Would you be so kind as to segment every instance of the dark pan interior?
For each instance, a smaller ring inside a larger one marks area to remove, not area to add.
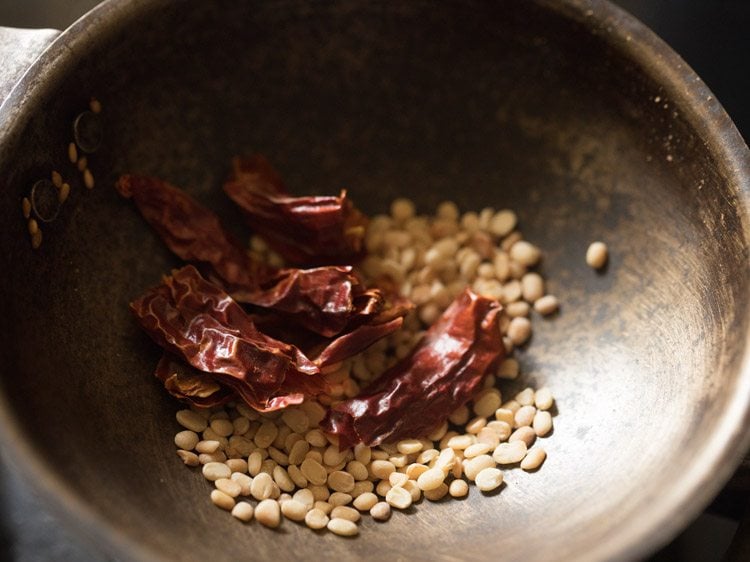
[[[700,138],[693,109],[630,57],[626,39],[606,39],[612,29],[588,22],[583,10],[554,8],[531,2],[214,2],[168,5],[161,1],[121,8],[118,26],[93,16],[70,32],[92,35],[75,43],[23,126],[0,154],[0,255],[8,261],[0,280],[2,389],[23,436],[57,478],[124,538],[168,559],[288,559],[319,551],[334,559],[489,559],[501,554],[507,560],[581,559],[640,553],[664,540],[707,500],[709,491],[694,490],[709,464],[736,457],[740,452],[714,450],[739,430],[726,415],[740,378],[748,330],[748,242],[736,173],[720,158],[715,139]],[[420,504],[384,525],[365,520],[359,539],[343,540],[286,523],[279,532],[239,524],[210,504],[208,483],[174,456],[175,404],[151,375],[159,353],[130,318],[127,303],[177,263],[112,185],[120,172],[154,173],[184,187],[235,225],[242,223],[219,189],[232,155],[252,151],[265,153],[297,192],[335,192],[345,186],[364,210],[380,213],[394,196],[411,196],[424,213],[446,198],[467,210],[515,208],[525,236],[542,247],[549,288],[563,302],[560,316],[535,322],[533,341],[519,353],[524,377],[503,387],[509,393],[527,384],[550,385],[558,400],[554,434],[544,443],[550,458],[537,474],[509,471],[503,492],[484,499],[474,490],[468,500]],[[54,169],[71,181],[74,190],[56,221],[45,228],[42,249],[31,251],[18,203],[34,181]],[[92,95],[102,100],[106,130],[102,148],[88,158],[97,186],[88,192],[66,156],[71,121]],[[584,262],[586,246],[599,238],[611,248],[611,266],[599,275]],[[732,468],[716,467],[719,481]]]

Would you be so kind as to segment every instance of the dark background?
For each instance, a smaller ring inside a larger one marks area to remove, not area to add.
[[[750,139],[750,70],[747,65],[750,58],[750,0],[615,0],[618,4],[643,21],[667,42],[694,68],[725,107],[745,139]],[[105,556],[69,534],[57,518],[46,511],[44,498],[40,497],[0,463],[0,559],[21,562],[51,561],[94,562],[110,560]],[[750,516],[747,493],[731,486],[724,490],[706,511],[669,545],[652,558],[650,562],[697,562],[721,560],[733,538],[740,518],[744,515]],[[63,29],[98,2],[94,0],[0,0],[0,25],[16,27],[47,27]]]

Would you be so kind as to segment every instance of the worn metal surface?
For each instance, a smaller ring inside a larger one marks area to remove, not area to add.
[[[708,502],[734,468],[748,443],[748,259],[749,152],[719,104],[679,58],[641,26],[603,2],[310,3],[291,1],[269,3],[173,4],[165,2],[109,2],[61,36],[0,112],[0,255],[2,259],[2,435],[14,458],[93,535],[124,557],[180,559],[291,559],[303,552],[324,552],[331,557],[451,560],[474,558],[598,560],[641,556],[667,540]],[[493,497],[419,505],[385,525],[365,521],[359,539],[343,540],[286,524],[279,533],[238,524],[209,504],[207,483],[173,456],[174,404],[151,376],[157,353],[128,316],[127,302],[175,262],[110,185],[121,171],[153,172],[182,185],[232,220],[238,217],[218,192],[231,154],[251,150],[266,152],[297,190],[331,191],[346,186],[367,211],[381,211],[393,196],[407,194],[428,211],[443,198],[454,198],[464,210],[489,206],[517,208],[525,235],[545,249],[544,270],[564,306],[559,317],[536,325],[533,341],[520,355],[527,383],[551,385],[557,397],[556,429],[546,445],[550,458],[537,474],[507,474],[508,487]],[[73,180],[74,191],[37,252],[31,252],[18,205],[22,195],[54,167]],[[106,128],[104,144],[90,161],[98,186],[89,193],[65,158],[72,120],[93,94],[103,101]],[[584,264],[584,249],[593,238],[609,242],[612,263],[602,276]]]

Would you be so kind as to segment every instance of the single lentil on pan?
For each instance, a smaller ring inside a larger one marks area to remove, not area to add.
[[[440,204],[436,217],[418,216],[412,202],[402,198],[393,202],[390,216],[374,216],[366,243],[370,252],[361,269],[367,283],[373,283],[387,273],[418,306],[404,321],[403,329],[377,342],[358,356],[324,369],[324,375],[331,384],[331,393],[275,413],[261,414],[240,403],[204,410],[193,407],[177,412],[177,421],[184,429],[174,437],[178,455],[187,466],[201,466],[205,478],[215,483],[210,500],[242,521],[257,519],[262,526],[277,527],[284,518],[344,536],[355,536],[363,513],[380,522],[390,518],[392,508],[403,510],[424,498],[429,501],[467,496],[471,483],[486,493],[501,487],[506,469],[536,470],[547,456],[541,447],[530,445],[551,432],[553,396],[549,388],[526,388],[505,402],[495,382],[519,377],[519,362],[510,355],[486,378],[483,390],[469,404],[457,408],[446,422],[425,439],[414,438],[372,447],[361,444],[340,452],[337,439],[318,428],[329,404],[351,396],[412,349],[429,325],[466,285],[501,300],[507,312],[501,326],[508,351],[527,342],[532,333],[531,308],[541,315],[552,314],[559,305],[554,295],[545,294],[546,282],[532,269],[541,259],[541,250],[525,241],[517,229],[517,216],[508,210],[460,214],[454,203]],[[264,260],[270,255],[267,245],[254,236],[250,247]]]
[[[594,269],[601,269],[606,264],[608,257],[608,249],[605,243],[599,241],[591,243],[586,252],[586,261],[589,266]]]

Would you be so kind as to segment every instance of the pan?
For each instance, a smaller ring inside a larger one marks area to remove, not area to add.
[[[1,336],[1,436],[6,455],[82,535],[121,560],[286,559],[322,555],[337,559],[617,560],[644,557],[666,542],[703,509],[733,472],[750,442],[750,374],[748,359],[750,153],[727,115],[699,77],[651,31],[608,2],[575,0],[408,2],[186,2],[109,0],[63,32],[2,30],[6,51],[0,112]],[[126,305],[177,263],[112,186],[121,172],[164,176],[239,225],[240,221],[219,190],[232,154],[263,152],[300,192],[332,192],[344,186],[367,213],[383,212],[393,197],[409,196],[423,213],[448,198],[464,209],[515,208],[526,237],[544,249],[543,271],[563,306],[556,318],[536,323],[532,343],[516,352],[524,375],[506,386],[507,392],[529,385],[553,387],[558,411],[545,465],[531,479],[518,476],[498,495],[416,506],[384,525],[365,520],[358,539],[345,540],[285,523],[279,532],[238,524],[207,501],[208,483],[174,456],[175,403],[152,376],[158,352],[136,326]],[[67,201],[43,220],[33,249],[20,201],[55,170],[71,188]],[[610,245],[610,266],[598,275],[585,264],[586,246],[598,238]],[[88,143],[86,178],[68,159],[69,144]],[[97,120],[72,127],[94,96],[102,106]]]

